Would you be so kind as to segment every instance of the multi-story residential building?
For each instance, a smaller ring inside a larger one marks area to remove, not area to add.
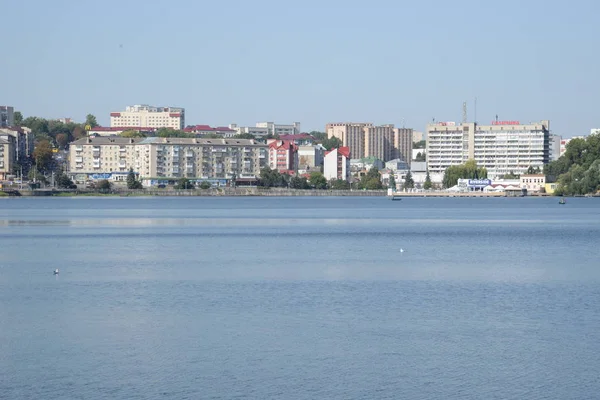
[[[384,161],[388,161],[397,158],[403,158],[406,162],[410,164],[413,141],[412,139],[413,133],[412,129],[402,128],[395,128],[393,124],[375,126],[371,123],[331,123],[326,125],[326,130],[328,137],[336,137],[341,141],[343,146],[349,147],[352,153],[354,158],[375,157]]]
[[[12,175],[14,171],[15,155],[15,138],[12,136],[8,136],[4,137],[0,137],[0,179],[7,179],[8,175]]]
[[[298,164],[298,147],[292,142],[273,139],[267,141],[269,152],[269,167],[282,173],[292,174],[297,172]]]
[[[14,108],[11,106],[0,106],[0,128],[5,127],[10,127],[14,125]]]
[[[549,150],[549,161],[553,161],[557,160],[560,156],[561,154],[560,150],[562,137],[560,135],[552,134],[550,135]]]
[[[481,125],[474,123],[467,123],[457,124],[453,122],[434,123],[427,125],[427,165],[431,173],[443,173],[449,166],[462,164],[470,159],[474,159],[478,165],[486,168],[491,179],[510,173],[521,174],[525,173],[530,166],[541,168],[549,162],[549,145],[550,139],[549,120],[527,124],[521,124],[517,121],[495,121],[490,125]]]
[[[590,131],[590,135],[600,134],[600,128],[592,128]]]
[[[258,122],[256,125],[257,128],[267,128],[267,133],[275,136],[290,135],[301,134],[300,128],[301,126],[300,122],[295,122],[291,124],[277,124],[273,122]]]
[[[298,155],[298,173],[300,174],[309,173],[313,171],[320,171],[323,166],[325,148],[322,145],[319,144],[315,145],[299,145],[297,149]]]
[[[147,105],[135,105],[126,107],[125,111],[110,113],[110,127],[137,127],[160,128],[184,129],[185,125],[185,109],[178,107],[159,107]]]
[[[300,134],[301,125],[299,121],[292,124],[277,124],[273,122],[258,122],[255,127],[243,126],[239,126],[236,124],[230,124],[228,128],[235,130],[237,134],[251,134],[257,137],[261,137],[269,135],[275,136],[292,135]]]
[[[412,139],[413,143],[416,143],[421,141],[425,139],[423,132],[417,131],[413,131],[412,135]]]
[[[221,179],[256,179],[260,174],[260,169],[266,165],[266,145],[250,140],[236,139],[157,138],[87,137],[70,144],[70,173],[75,176],[81,175],[94,178],[124,180],[131,167],[143,180],[166,178],[178,179],[184,177],[194,180]]]
[[[285,141],[291,141],[295,144],[299,146],[304,146],[313,145],[316,140],[312,135],[305,133],[300,133],[302,134],[285,135],[281,135],[280,134],[279,139]]]
[[[351,155],[349,147],[339,147],[341,148],[334,149],[325,153],[324,162],[324,169],[323,174],[327,180],[340,179],[350,181],[351,175],[350,163]]]
[[[15,142],[14,156],[16,162],[22,162],[33,154],[34,146],[34,136],[30,128],[22,127],[8,127],[6,128],[0,128],[0,138],[8,139],[9,136],[14,138]]]
[[[237,131],[228,127],[211,127],[208,125],[197,125],[193,126],[189,126],[183,129],[185,133],[192,133],[200,136],[204,135],[211,134],[219,135],[225,138],[230,138],[236,135]]]

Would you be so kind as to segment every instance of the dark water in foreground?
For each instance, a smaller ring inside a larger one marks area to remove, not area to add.
[[[514,399],[597,399],[600,392],[600,200],[571,198],[563,207],[554,199],[405,199],[396,203],[382,198],[207,198],[3,199],[0,203],[0,398],[15,399]],[[58,277],[51,275],[54,268],[62,270]]]

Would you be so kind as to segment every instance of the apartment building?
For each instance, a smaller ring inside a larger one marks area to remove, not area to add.
[[[141,138],[102,137],[91,138],[87,137],[73,142],[70,147],[70,170],[72,175],[81,175],[105,179],[124,180],[130,168],[139,174],[141,179],[162,178],[178,179],[182,177],[199,180],[212,179],[255,178],[260,175],[260,169],[266,165],[266,145],[251,140],[235,139],[157,138],[159,137]]]
[[[231,138],[237,134],[236,130],[232,129],[228,127],[212,127],[208,125],[195,125],[193,126],[189,126],[183,129],[185,133],[192,133],[200,136],[209,134],[221,136],[225,138]]]
[[[8,127],[4,128],[0,128],[0,138],[8,139],[8,137],[13,137],[15,142],[14,153],[15,151],[14,157],[16,162],[21,162],[25,160],[33,154],[34,146],[34,136],[30,128],[23,127]]]
[[[15,138],[12,136],[8,136],[4,137],[0,137],[0,180],[7,179],[8,176],[13,174],[13,170],[15,163]]]
[[[110,127],[136,127],[159,128],[170,128],[179,130],[185,128],[185,109],[178,107],[159,107],[147,105],[135,105],[126,107],[125,111],[113,112],[110,113]]]
[[[14,125],[14,108],[11,106],[0,106],[0,128],[6,127],[10,127]]]
[[[341,147],[325,153],[324,160],[324,169],[323,174],[327,180],[338,179],[342,179],[350,182],[351,175],[350,160],[351,158],[350,147]]]
[[[413,143],[412,137],[413,133],[412,129],[402,128],[396,128],[391,124],[376,126],[371,123],[331,123],[326,125],[326,132],[329,137],[337,137],[341,141],[343,146],[349,147],[354,158],[374,157],[382,160],[387,161],[397,158],[402,158],[408,163],[410,163]]]
[[[543,168],[549,161],[550,126],[548,120],[526,124],[522,124],[517,121],[496,121],[489,125],[481,125],[474,123],[468,123],[440,122],[427,125],[427,160],[429,171],[433,173],[443,173],[449,166],[461,164],[473,158],[479,166],[486,167],[490,178],[494,179],[502,175],[512,172],[516,174],[524,174],[530,166]]]
[[[298,164],[298,146],[292,142],[273,139],[267,140],[269,156],[269,167],[282,173],[292,174],[297,172]]]
[[[229,128],[235,130],[237,134],[251,134],[257,137],[261,137],[269,135],[275,136],[292,135],[296,135],[301,133],[301,126],[300,122],[295,122],[291,124],[277,124],[273,122],[257,122],[255,127],[243,126],[239,126],[235,123],[229,125]]]

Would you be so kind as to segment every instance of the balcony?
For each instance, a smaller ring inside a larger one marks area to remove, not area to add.
[[[81,163],[83,162],[83,158],[81,157],[76,157],[75,160],[76,163]]]

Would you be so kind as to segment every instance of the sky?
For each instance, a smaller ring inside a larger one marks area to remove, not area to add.
[[[109,113],[136,104],[186,107],[186,124],[253,125],[261,120],[282,123],[302,122],[302,131],[323,130],[326,122],[355,122],[390,123],[423,131],[430,121],[462,121],[463,102],[467,102],[468,119],[487,125],[494,119],[528,122],[549,119],[552,132],[567,137],[589,133],[590,129],[600,127],[600,28],[596,18],[600,10],[600,0],[508,0],[492,2],[481,0],[422,0],[415,2],[395,0],[308,0],[289,2],[278,0],[219,0],[140,1],[22,0],[3,3],[0,33],[5,46],[0,59],[0,105],[12,105],[26,116],[53,118],[69,117],[82,122],[88,113],[96,115],[100,125],[109,125]]]

